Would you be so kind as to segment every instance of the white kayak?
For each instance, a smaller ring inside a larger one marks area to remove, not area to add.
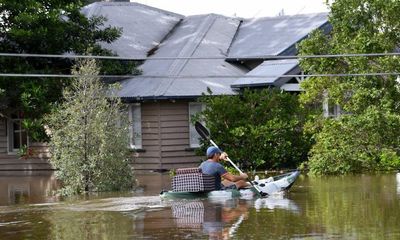
[[[206,198],[250,198],[259,197],[262,195],[254,187],[243,189],[234,189],[220,190],[200,192],[185,192],[163,191],[159,194],[162,199],[183,199]],[[257,179],[252,182],[261,192],[268,196],[280,192],[289,190],[296,180],[300,174],[299,169],[294,171],[265,179]]]

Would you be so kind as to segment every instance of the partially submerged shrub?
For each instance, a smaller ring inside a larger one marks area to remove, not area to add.
[[[397,114],[383,113],[375,108],[370,107],[364,114],[343,116],[337,119],[327,119],[321,131],[316,136],[316,144],[311,148],[309,163],[310,171],[315,174],[343,174],[347,173],[377,170],[391,170],[400,168],[399,151],[400,138],[398,134],[400,130],[400,119]]]
[[[116,86],[106,87],[97,76],[98,69],[94,60],[84,60],[78,66],[74,74],[82,75],[71,83],[71,87],[64,90],[65,101],[48,117],[51,136],[50,146],[52,155],[50,161],[57,170],[56,177],[62,181],[63,187],[61,192],[65,194],[80,193],[90,191],[103,191],[122,190],[131,188],[133,183],[133,174],[129,162],[128,137],[128,127],[127,114],[119,98],[113,95]]]

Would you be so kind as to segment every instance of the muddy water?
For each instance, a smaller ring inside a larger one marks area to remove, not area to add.
[[[136,192],[101,194],[91,197],[60,200],[46,194],[57,188],[55,178],[47,172],[28,176],[0,176],[0,239],[400,239],[400,175],[388,174],[313,178],[302,175],[288,194],[282,194],[266,198],[249,200],[241,199],[214,199],[178,201],[162,201],[158,196],[160,189],[169,189],[169,176],[165,174],[153,173],[137,175],[140,187]]]

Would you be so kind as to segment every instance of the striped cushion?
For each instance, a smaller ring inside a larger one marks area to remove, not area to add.
[[[181,174],[174,176],[172,183],[172,190],[175,192],[197,192],[210,191],[215,190],[215,180],[213,176],[200,173],[191,173],[187,174]]]
[[[176,173],[177,175],[182,174],[198,173],[201,173],[201,169],[199,168],[182,168],[180,169],[176,169]]]

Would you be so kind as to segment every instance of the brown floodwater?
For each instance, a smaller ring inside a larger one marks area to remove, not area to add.
[[[16,174],[0,173],[0,239],[400,239],[400,176],[395,173],[324,177],[309,177],[302,174],[289,193],[258,199],[209,199],[170,201],[161,200],[158,195],[159,191],[170,187],[170,178],[168,174],[146,173],[137,175],[139,189],[133,192],[100,194],[61,200],[52,196],[51,192],[57,188],[56,180],[50,172],[35,172],[30,175],[16,172]]]

